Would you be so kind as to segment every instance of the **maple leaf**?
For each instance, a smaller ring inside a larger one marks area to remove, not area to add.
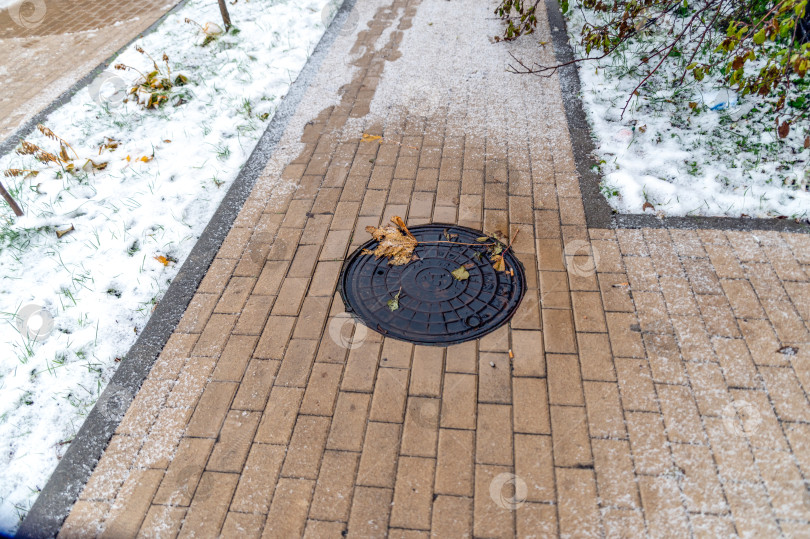
[[[366,229],[379,244],[374,251],[364,251],[364,254],[373,254],[376,258],[387,257],[389,265],[404,265],[411,261],[414,257],[414,250],[418,243],[416,239],[409,231],[400,217],[395,216],[391,218],[393,224],[380,227],[367,226]]]

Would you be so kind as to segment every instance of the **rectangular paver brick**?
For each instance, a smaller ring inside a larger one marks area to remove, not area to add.
[[[358,452],[362,450],[363,438],[366,426],[370,398],[369,394],[345,392],[341,391],[338,396],[336,407],[326,447],[330,449],[338,449]]]
[[[354,481],[354,477],[358,462],[358,457],[356,453],[337,451],[325,451],[309,514],[309,518],[347,522],[348,519]]]
[[[712,457],[712,452],[710,448],[701,446],[685,444],[672,444],[672,450],[675,463],[684,474],[679,483],[684,496],[687,509],[691,512],[714,513],[725,513],[728,509]]]
[[[485,465],[478,464],[475,469],[474,518],[474,537],[491,537],[504,538],[515,537],[514,512],[496,501],[491,494],[493,482],[497,480],[496,486],[502,482],[497,478],[503,478],[502,474],[512,474],[512,467]],[[507,484],[500,491],[501,496],[506,499],[514,495]]]
[[[610,382],[585,381],[583,384],[588,418],[588,424],[590,435],[596,437],[623,439],[627,437],[620,400],[618,384]]]
[[[394,488],[397,461],[400,445],[401,426],[397,424],[369,422],[356,480],[357,484],[368,486],[374,486]]]
[[[431,535],[435,537],[471,537],[473,522],[473,502],[472,498],[467,498],[441,495],[436,497],[432,509]]]
[[[151,501],[164,475],[163,470],[148,469],[144,470],[133,470],[127,478],[117,496],[104,523],[104,530],[100,537],[112,537],[135,536],[149,509]]]
[[[348,525],[348,536],[357,537],[381,537],[386,535],[393,496],[393,489],[357,486],[355,490]]]
[[[435,485],[435,492],[460,496],[473,496],[473,488],[474,432],[470,431],[450,429],[439,429],[438,454]]]
[[[262,411],[264,410],[268,399],[275,375],[279,368],[281,362],[274,360],[258,360],[251,360],[243,377],[231,408],[237,410],[249,410]]]
[[[585,408],[573,406],[551,406],[550,410],[554,460],[555,466],[591,466],[593,462],[586,416]]]
[[[314,341],[299,339],[292,339],[285,353],[276,377],[275,385],[287,387],[305,387],[314,362],[318,342]]]
[[[678,484],[676,478],[665,476],[651,477],[641,476],[638,481],[648,530],[650,534],[657,536],[665,536],[669,535],[682,536],[689,533],[686,513],[682,505]]]
[[[330,419],[325,417],[299,415],[287,450],[287,454],[282,471],[282,477],[295,477],[309,479],[317,479],[319,467],[330,425]]]
[[[478,404],[478,420],[476,436],[476,463],[489,464],[512,466],[513,462],[511,406],[490,404]]]
[[[666,473],[672,466],[672,462],[668,448],[663,421],[660,414],[656,413],[636,412],[626,412],[626,418],[636,473],[654,475]]]
[[[303,389],[291,387],[276,387],[272,390],[265,409],[255,437],[256,442],[279,444],[286,445],[289,441],[301,401]]]
[[[241,472],[250,449],[252,440],[260,419],[260,413],[237,410],[231,410],[228,414],[221,430],[217,441],[207,465],[206,469],[211,471],[232,472],[237,473]]]
[[[343,368],[341,365],[325,363],[315,363],[309,380],[300,410],[302,414],[315,415],[331,416],[333,411]]]
[[[476,379],[475,375],[447,373],[444,380],[444,389],[442,395],[441,426],[447,428],[475,429],[476,419],[476,404],[477,400]]]
[[[284,446],[254,443],[251,447],[245,466],[239,478],[239,482],[230,507],[232,511],[266,514],[269,510],[273,493],[285,455],[285,450]]]
[[[439,423],[439,409],[440,403],[439,399],[419,397],[409,397],[407,407],[403,431],[403,438],[400,453],[406,455],[429,457],[435,457]]]
[[[557,477],[559,528],[562,536],[577,536],[598,537],[603,533],[597,499],[596,483],[593,470],[585,469],[555,468],[556,479]]]
[[[421,396],[436,397],[440,396],[443,367],[444,349],[437,347],[419,346],[415,346],[414,350],[410,384],[409,389],[409,394]]]
[[[185,436],[214,438],[218,436],[220,428],[227,414],[232,400],[239,384],[228,382],[211,382],[206,387],[195,410],[185,430]]]
[[[594,464],[600,498],[603,504],[617,507],[632,508],[640,507],[640,500],[634,474],[633,462],[631,456],[629,442],[624,440],[596,439],[592,441],[594,457]]]
[[[577,355],[547,354],[546,358],[548,373],[548,396],[550,404],[577,405],[584,405],[582,390],[582,382]]]
[[[184,520],[179,537],[193,537],[216,530],[220,530],[224,522],[232,495],[236,487],[239,478],[238,474],[230,474],[215,472],[205,472],[201,478],[188,512]]]
[[[262,538],[280,538],[299,537],[303,535],[308,509],[310,504],[315,482],[311,480],[300,479],[280,478],[277,483],[273,499],[267,518]]]
[[[192,497],[204,470],[211,451],[214,445],[214,441],[210,439],[194,438],[184,438],[181,442],[175,455],[153,499],[154,504],[188,506],[191,502]]]
[[[479,402],[490,402],[507,404],[511,402],[510,363],[508,354],[504,353],[479,353],[479,377],[478,398]]]
[[[525,482],[527,487],[526,500],[537,502],[556,502],[551,436],[544,436],[515,434],[515,474]]]

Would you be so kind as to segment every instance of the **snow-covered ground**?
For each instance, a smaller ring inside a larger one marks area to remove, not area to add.
[[[205,36],[187,17],[201,24],[221,22],[216,0],[190,0],[180,11],[170,16],[157,30],[135,43],[153,56],[165,74],[164,53],[173,78],[182,73],[189,82],[172,90],[170,103],[149,111],[123,96],[140,76],[136,70],[109,70],[42,122],[71,146],[64,149],[71,162],[44,165],[32,155],[9,154],[0,158],[0,169],[40,170],[37,176],[0,177],[24,209],[25,217],[15,218],[7,205],[0,200],[0,435],[0,532],[13,532],[34,501],[84,419],[174,277],[322,35],[334,9],[335,0],[256,0],[228,4],[235,30],[202,47]],[[132,47],[115,60],[145,73],[153,70],[152,61]],[[60,143],[38,132],[26,139],[45,151],[59,155]]]
[[[687,215],[750,217],[780,217],[807,221],[810,217],[810,150],[804,146],[805,137],[810,135],[810,123],[805,119],[794,123],[787,139],[778,139],[773,115],[766,113],[762,99],[755,96],[738,97],[735,91],[724,86],[718,73],[697,83],[689,74],[684,85],[676,85],[687,59],[667,63],[631,103],[622,120],[621,109],[643,74],[628,75],[628,69],[640,64],[644,44],[661,37],[648,31],[621,49],[622,54],[578,64],[584,107],[593,129],[603,179],[602,190],[611,206],[621,213],[654,213],[660,216]],[[580,8],[580,2],[574,1],[567,15],[569,38],[578,59],[587,56],[580,45],[580,32],[586,19],[593,23],[599,21],[594,12]],[[671,29],[681,23],[676,17],[667,15],[651,28]],[[787,100],[799,97],[795,91]],[[791,114],[789,105],[783,115]]]

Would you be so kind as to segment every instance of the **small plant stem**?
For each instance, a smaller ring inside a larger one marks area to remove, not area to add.
[[[20,217],[24,215],[22,210],[13,198],[7,191],[0,182],[0,194],[6,201],[9,205],[16,216]]]
[[[466,243],[451,241],[439,240],[434,241],[420,241],[419,244],[428,244],[445,243],[449,243],[457,245],[474,246],[493,246],[497,243]]]
[[[518,227],[515,232],[510,242],[501,254],[501,256],[505,255],[506,253],[511,247],[520,229]]]
[[[225,26],[226,32],[230,30],[231,25],[231,21],[227,7],[224,0],[218,0],[219,9]]]

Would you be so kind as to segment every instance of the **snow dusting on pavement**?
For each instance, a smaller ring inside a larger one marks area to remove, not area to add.
[[[137,71],[109,69],[42,123],[71,146],[65,149],[75,168],[68,172],[68,163],[44,165],[31,155],[10,154],[0,158],[0,169],[40,170],[37,176],[1,177],[26,212],[16,220],[5,202],[0,207],[0,394],[0,531],[13,532],[29,509],[125,353],[130,348],[256,144],[279,103],[313,51],[335,9],[324,0],[257,0],[228,4],[235,30],[202,47],[205,35],[185,18],[222,25],[216,0],[191,0],[157,29],[137,42],[166,71],[162,57],[166,53],[173,78],[182,73],[189,84],[174,87],[169,103],[150,111],[122,97],[140,76]],[[114,60],[146,73],[154,69],[151,60],[131,47]],[[60,143],[38,132],[25,139],[48,152],[59,155]]]

